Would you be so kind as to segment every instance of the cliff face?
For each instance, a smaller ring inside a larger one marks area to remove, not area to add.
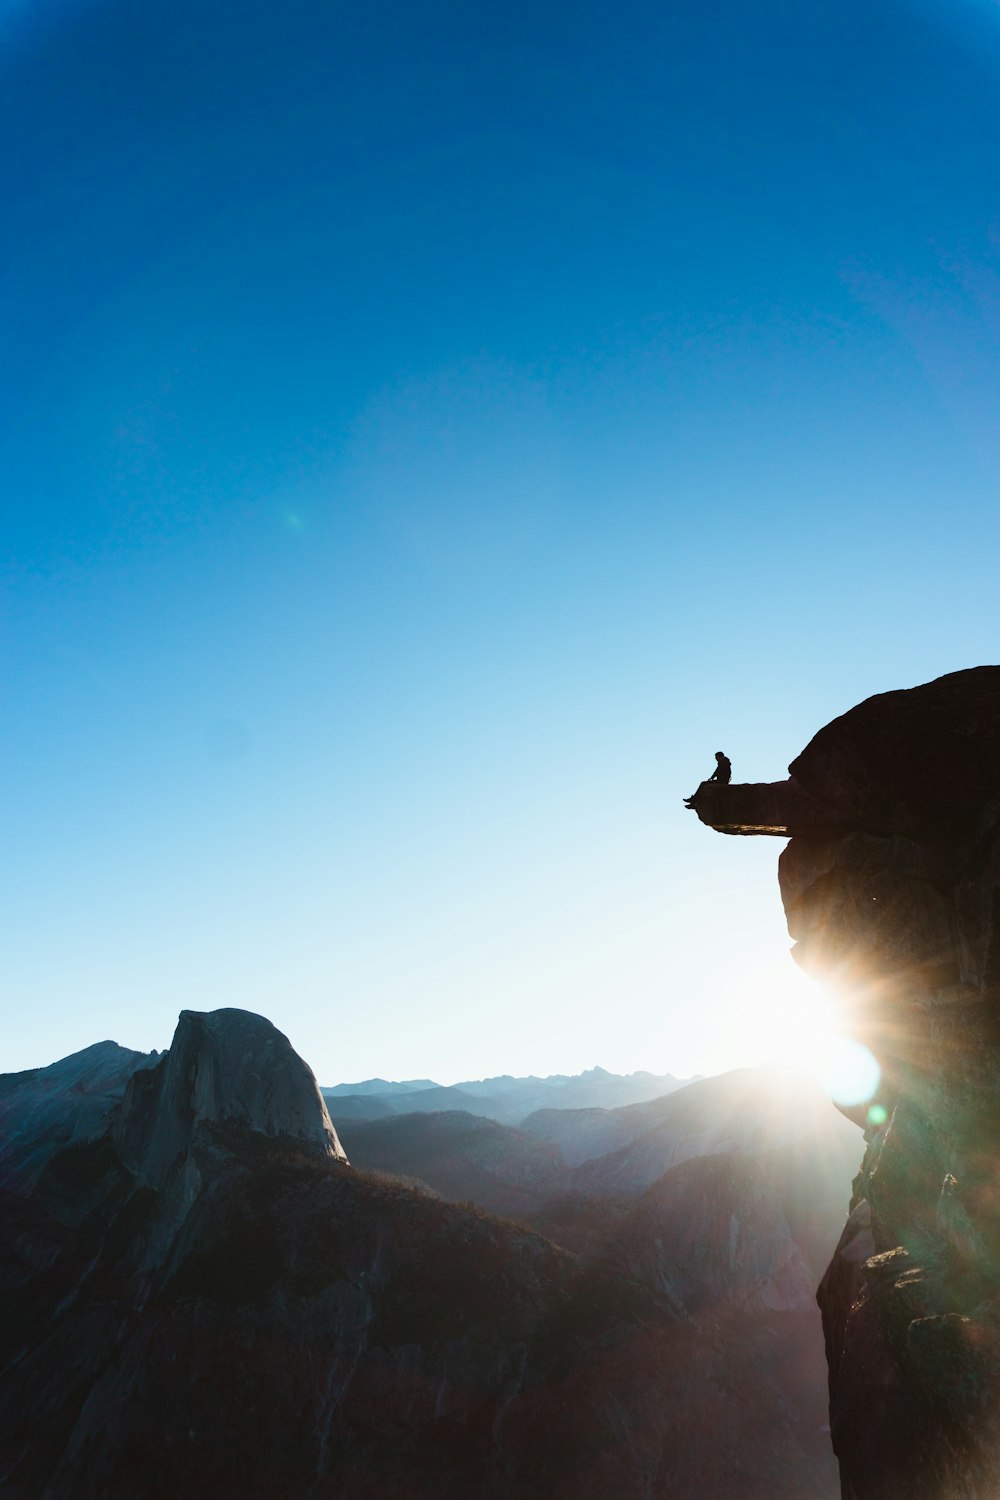
[[[850,1113],[866,1126],[867,1145],[846,1228],[819,1290],[830,1370],[831,1422],[845,1500],[982,1500],[996,1494],[1000,1469],[1000,751],[1000,667],[980,667],[914,689],[875,696],[823,729],[790,767],[791,784],[810,798],[809,823],[787,822],[793,836],[779,862],[780,886],[797,959],[807,971],[835,986],[849,1031],[873,1051],[882,1069],[881,1089],[872,1104]],[[741,815],[713,807],[703,819],[733,832]]]
[[[237,1124],[263,1136],[289,1136],[325,1156],[345,1157],[312,1072],[281,1033],[262,1017],[236,1009],[224,1009],[205,1014],[182,1010],[169,1052],[151,1073],[130,1078],[115,1133],[125,1162],[151,1186],[161,1187],[178,1159],[188,1153],[202,1125]]]

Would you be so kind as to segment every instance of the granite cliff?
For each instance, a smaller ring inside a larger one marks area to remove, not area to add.
[[[1000,667],[984,666],[871,698],[822,729],[789,767],[790,780],[767,786],[708,788],[695,799],[699,817],[722,832],[792,835],[779,861],[780,886],[797,962],[834,987],[846,1029],[873,1051],[882,1071],[877,1097],[849,1113],[865,1126],[866,1150],[854,1187],[850,1217],[819,1289],[830,1376],[831,1423],[844,1500],[989,1500],[1000,1492],[1000,871]]]

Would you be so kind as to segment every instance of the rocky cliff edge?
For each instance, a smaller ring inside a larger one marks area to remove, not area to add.
[[[843,1235],[819,1290],[830,1372],[832,1438],[841,1466],[843,1500],[977,1500],[996,1495],[1000,1461],[1000,756],[1000,666],[983,666],[869,699],[822,729],[789,767],[790,781],[769,788],[770,826],[753,830],[749,811],[762,800],[759,789],[715,788],[694,803],[701,818],[722,831],[792,833],[778,866],[781,892],[798,963],[834,988],[846,1029],[873,1051],[882,1071],[878,1093],[850,1113],[866,1127],[866,1149]]]

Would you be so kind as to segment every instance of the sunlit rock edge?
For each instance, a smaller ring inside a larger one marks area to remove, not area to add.
[[[850,1217],[819,1291],[830,1372],[832,1437],[840,1461],[843,1500],[979,1500],[996,1495],[1000,1464],[1000,972],[1000,667],[982,666],[867,700],[822,729],[789,767],[791,783],[778,783],[772,802],[807,797],[810,817],[783,823],[793,836],[779,863],[780,886],[798,963],[835,992],[845,1028],[874,1053],[882,1074],[877,1095],[848,1113],[867,1125],[864,1162],[854,1186]],[[733,832],[760,793],[733,785],[696,800],[699,817],[724,831]]]

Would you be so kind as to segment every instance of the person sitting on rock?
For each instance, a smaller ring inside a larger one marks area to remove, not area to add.
[[[732,770],[731,761],[722,751],[715,752],[716,767],[712,775],[700,784],[695,794],[685,800],[685,806],[691,808],[703,788],[713,783],[720,785],[727,785],[731,782]]]

